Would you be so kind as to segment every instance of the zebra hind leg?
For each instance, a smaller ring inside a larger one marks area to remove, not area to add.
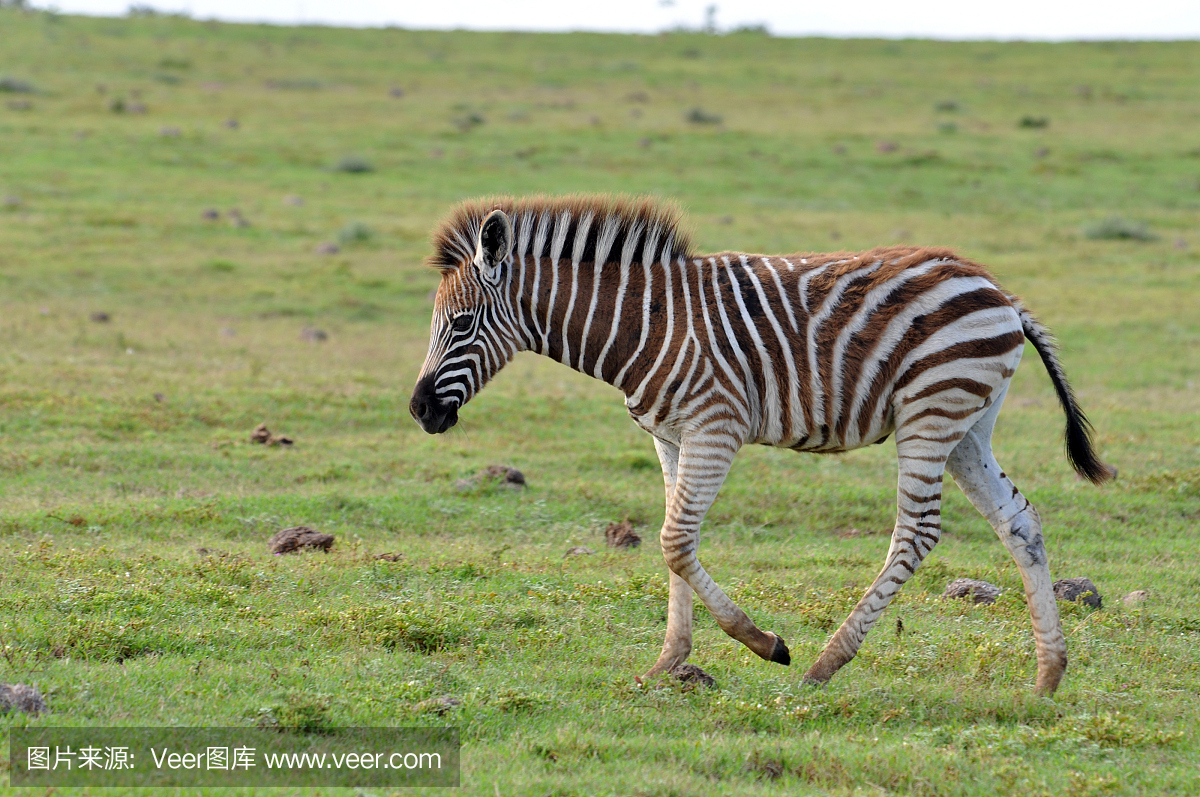
[[[883,568],[851,613],[835,633],[804,678],[808,683],[824,683],[855,656],[868,632],[901,588],[940,538],[940,509],[945,458],[957,438],[956,433],[949,434],[953,441],[942,442],[947,436],[945,430],[914,429],[910,427],[898,429],[897,450],[900,467],[897,498],[898,510],[889,550]]]
[[[997,403],[966,435],[949,457],[947,468],[964,494],[989,522],[1014,559],[1020,572],[1034,631],[1038,666],[1036,692],[1046,695],[1053,694],[1066,670],[1067,652],[1047,560],[1038,513],[1001,469],[991,450],[991,434],[1001,402]]]

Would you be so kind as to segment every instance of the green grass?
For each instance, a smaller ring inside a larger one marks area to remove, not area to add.
[[[0,10],[0,76],[23,91],[0,94],[0,681],[36,683],[49,697],[52,715],[0,717],[0,725],[253,725],[266,715],[296,727],[454,723],[462,730],[464,794],[1184,794],[1200,792],[1200,566],[1200,321],[1200,43],[1024,44],[785,40],[751,34],[635,36],[442,33],[235,26],[167,18],[88,19]],[[653,540],[662,511],[661,481],[649,439],[628,422],[617,391],[532,356],[521,356],[465,412],[447,437],[426,437],[407,416],[407,398],[424,353],[435,273],[421,265],[429,229],[457,199],[487,193],[617,191],[678,198],[689,211],[700,247],[773,252],[868,247],[893,241],[951,246],[988,266],[1062,338],[1066,367],[1120,480],[1100,490],[1075,480],[1061,453],[1061,414],[1036,356],[1018,372],[996,434],[998,458],[1042,513],[1054,577],[1090,576],[1106,599],[1102,611],[1063,605],[1071,668],[1054,701],[1032,697],[1033,643],[1015,568],[981,517],[948,485],[943,540],[851,662],[826,689],[803,688],[798,678],[882,563],[894,509],[894,449],[889,445],[824,459],[759,448],[742,452],[706,526],[701,561],[757,622],[787,638],[798,667],[769,666],[727,638],[700,608],[694,660],[717,678],[717,690],[638,690],[632,678],[653,663],[665,626],[666,578]],[[264,541],[280,527],[302,523],[338,536],[332,554],[271,558]],[[992,608],[940,602],[938,594],[956,576],[985,577],[1007,590]],[[495,462],[520,467],[530,489],[456,491],[453,482]],[[629,517],[648,542],[630,553],[603,549],[604,525]],[[250,445],[249,432],[260,422],[297,440],[291,450]],[[418,705],[445,694],[463,701],[444,721]],[[1094,236],[1112,218],[1140,233]],[[1119,603],[1135,588],[1152,596],[1137,609]],[[327,331],[326,342],[301,340],[305,326]],[[600,553],[563,559],[574,544]]]

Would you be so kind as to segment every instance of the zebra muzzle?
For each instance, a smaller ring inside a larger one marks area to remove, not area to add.
[[[458,419],[457,405],[444,405],[435,398],[414,394],[410,404],[410,413],[426,433],[433,434],[440,434],[445,432],[455,425]]]

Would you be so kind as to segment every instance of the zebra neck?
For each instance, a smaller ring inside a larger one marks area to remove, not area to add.
[[[527,348],[617,387],[630,397],[648,370],[646,351],[656,350],[664,325],[654,317],[661,312],[662,300],[651,293],[670,281],[661,263],[648,266],[632,260],[602,264],[543,258],[538,262],[526,258],[514,265],[516,318]]]

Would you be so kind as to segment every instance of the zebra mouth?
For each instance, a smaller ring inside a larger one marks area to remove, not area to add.
[[[427,428],[426,431],[439,434],[444,433],[456,424],[458,420],[457,406],[452,406],[446,409],[445,413],[440,419],[435,432]]]
[[[458,421],[457,405],[444,405],[437,401],[414,397],[410,405],[410,412],[413,417],[428,434],[441,434],[453,427]]]

